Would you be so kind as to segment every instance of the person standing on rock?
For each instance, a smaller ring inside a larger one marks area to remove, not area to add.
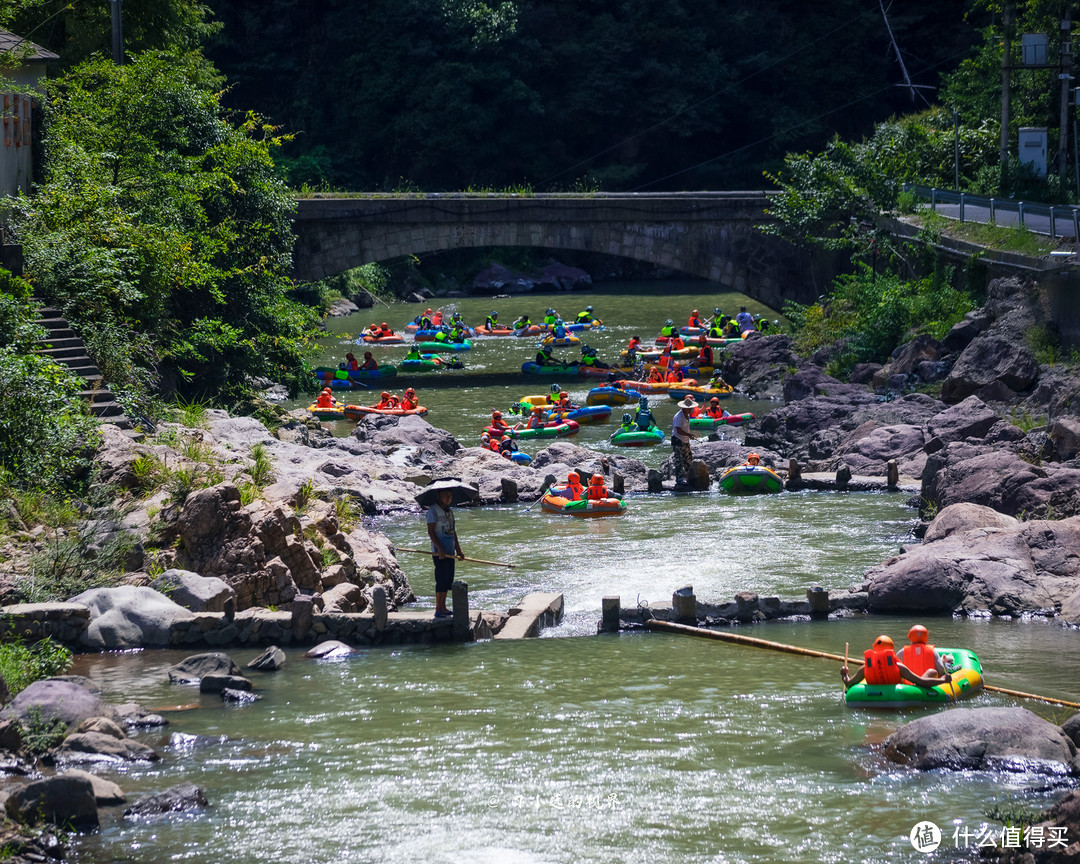
[[[690,440],[699,437],[690,431],[691,412],[699,405],[688,395],[684,400],[678,403],[679,410],[675,415],[672,425],[673,471],[676,482],[676,488],[684,487],[687,482],[692,455]]]
[[[454,516],[451,509],[454,496],[453,489],[443,489],[436,492],[434,503],[428,508],[426,516],[427,529],[431,543],[434,566],[436,607],[434,617],[443,618],[453,615],[446,605],[447,594],[451,589],[454,579],[455,559],[465,559],[457,536]]]

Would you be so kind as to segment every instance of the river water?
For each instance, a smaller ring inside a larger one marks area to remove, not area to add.
[[[860,582],[864,569],[894,553],[914,518],[902,495],[806,493],[733,500],[714,491],[683,496],[629,495],[629,513],[621,519],[576,521],[545,514],[526,504],[458,510],[458,528],[466,555],[517,563],[515,570],[458,564],[474,608],[505,609],[531,591],[559,591],[566,597],[566,619],[536,640],[365,650],[343,661],[312,661],[291,650],[287,669],[253,679],[262,701],[238,708],[167,683],[167,669],[190,651],[80,656],[74,671],[98,681],[107,699],[169,709],[170,728],[139,736],[164,754],[161,763],[103,770],[133,798],[187,780],[203,786],[212,805],[206,813],[136,825],[108,815],[100,833],[79,842],[79,861],[142,863],[175,861],[221,864],[343,862],[672,862],[899,862],[977,858],[962,838],[990,828],[986,807],[1021,799],[1036,806],[1061,794],[1056,781],[1028,774],[909,771],[884,762],[877,746],[896,726],[922,712],[866,713],[844,707],[836,663],[652,632],[595,636],[602,596],[618,594],[626,606],[669,600],[673,590],[690,583],[701,600],[727,602],[738,589],[797,599],[813,584],[842,588]],[[1038,622],[945,619],[926,621],[937,645],[970,647],[980,655],[990,684],[1077,700],[1080,645],[1076,632]],[[911,620],[858,616],[829,622],[789,621],[739,627],[739,632],[831,652],[860,652],[881,631],[901,639]],[[433,421],[464,440],[477,431],[487,410],[536,387],[507,384],[421,391]],[[676,286],[659,301],[632,287],[573,296],[575,308],[591,302],[608,322],[625,314],[676,317],[676,310],[716,306],[713,296]],[[426,533],[418,516],[376,518],[371,525],[402,545],[421,546]],[[940,849],[929,857],[912,849],[907,833],[924,818],[936,822],[945,836]],[[402,555],[421,608],[433,602],[429,558]],[[487,340],[475,354],[520,363],[529,349]],[[527,307],[536,318],[553,296],[497,301],[501,318]],[[596,348],[622,343],[643,320],[608,327]],[[585,426],[577,443],[600,447],[606,432]],[[1060,723],[1070,712],[1030,702],[1025,706]],[[972,705],[1013,706],[1016,700],[987,692]],[[327,340],[332,353],[347,326],[339,320]],[[415,307],[399,307],[392,322],[398,326]],[[241,666],[257,652],[232,651]]]

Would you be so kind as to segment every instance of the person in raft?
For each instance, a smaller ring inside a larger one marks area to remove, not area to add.
[[[551,346],[541,346],[535,358],[535,363],[540,366],[559,366],[564,365],[562,361],[552,356],[551,350]]]
[[[434,614],[436,618],[450,617],[452,614],[446,605],[446,598],[454,580],[455,558],[462,561],[464,557],[456,532],[455,521],[451,509],[454,492],[445,488],[437,493],[436,500],[427,510],[426,521],[434,561],[436,610]]]
[[[498,323],[498,312],[494,310],[485,318],[485,325],[486,329],[491,330],[501,329]]]
[[[712,397],[709,404],[704,410],[703,414],[697,416],[705,416],[712,419],[721,419],[732,415],[726,409],[722,407],[718,397]]]
[[[583,500],[586,495],[586,490],[580,481],[580,475],[574,471],[570,471],[567,476],[567,485],[560,491],[560,495],[568,500],[573,501]]]
[[[325,387],[320,393],[316,400],[316,407],[322,409],[336,407],[338,404],[336,400],[332,395],[332,391],[330,387]]]
[[[906,681],[920,687],[929,688],[943,683],[941,678],[924,677],[915,673],[900,661],[895,654],[893,640],[887,635],[880,635],[874,642],[872,648],[864,652],[864,666],[856,671],[853,676],[849,676],[849,671],[846,665],[841,668],[841,677],[846,690],[864,680],[869,685],[894,685]],[[951,675],[945,672],[944,679],[946,683],[951,682]]]
[[[414,388],[409,387],[405,392],[399,407],[405,410],[414,410],[418,408],[418,399]]]
[[[498,429],[507,429],[511,428],[509,423],[503,419],[503,415],[501,411],[497,410],[492,410],[490,427]]]
[[[648,406],[648,401],[646,396],[643,395],[639,397],[639,404],[634,419],[639,431],[648,431],[655,425],[653,416]]]
[[[934,645],[928,643],[929,634],[927,628],[922,625],[914,625],[908,632],[909,645],[905,646],[900,655],[901,662],[916,674],[931,677],[936,674],[944,679],[948,674],[944,661],[936,651]]]
[[[593,311],[593,306],[589,305],[582,312],[578,313],[576,323],[586,324],[585,323],[591,324],[594,319]]]
[[[543,427],[545,423],[544,416],[545,408],[541,406],[535,406],[532,410],[526,423],[524,428],[531,429]]]
[[[399,405],[398,397],[392,395],[387,391],[382,391],[378,402],[373,407],[377,409],[390,409],[397,408]]]
[[[699,310],[693,309],[688,319],[688,327],[693,328],[704,329],[706,325],[699,316]]]
[[[610,497],[604,483],[603,476],[595,474],[590,477],[588,484],[588,488],[586,492],[586,497],[590,500],[599,500]]]
[[[365,370],[378,370],[378,365],[370,351],[364,353],[364,362],[361,364],[360,369]]]
[[[360,367],[358,362],[353,353],[346,353],[346,362],[345,367],[347,371],[357,371]]]

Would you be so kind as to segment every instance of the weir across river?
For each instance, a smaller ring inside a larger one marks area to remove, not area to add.
[[[354,197],[298,198],[295,219],[294,277],[300,280],[318,280],[367,263],[456,249],[513,246],[593,252],[637,260],[730,287],[774,309],[782,308],[785,300],[812,303],[830,279],[829,264],[760,229],[772,220],[767,211],[769,196],[762,191],[730,192],[553,194],[522,195],[471,193],[411,194],[373,194]]]

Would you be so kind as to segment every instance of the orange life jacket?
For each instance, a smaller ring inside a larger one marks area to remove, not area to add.
[[[871,649],[864,653],[865,670],[864,674],[866,683],[872,685],[882,685],[899,684],[901,680],[897,657],[892,649],[877,650]]]
[[[329,408],[334,406],[334,398],[329,394],[321,393],[316,402],[317,407],[324,408]]]
[[[659,382],[664,381],[663,374],[658,367],[654,367],[650,370],[649,379],[650,382]]]
[[[713,356],[712,347],[706,345],[700,346],[697,358],[700,361],[704,361],[705,365],[713,365]]]
[[[582,500],[585,494],[585,487],[579,483],[568,486],[564,490],[564,496],[573,501]]]
[[[902,650],[901,662],[917,675],[922,676],[935,671],[935,661],[934,646],[929,644],[909,644]]]
[[[412,410],[418,408],[418,402],[415,398],[403,397],[400,403],[400,408],[407,410]]]
[[[667,382],[680,382],[684,380],[684,376],[681,370],[672,370],[667,373],[666,378]]]
[[[658,365],[663,368],[667,368],[672,361],[671,353],[665,352],[658,359]]]
[[[502,429],[509,428],[509,424],[501,417],[497,418],[493,418],[490,425],[493,427]]]
[[[717,407],[714,411],[711,407],[706,409],[706,415],[711,418],[716,419],[722,418],[724,416],[723,412],[725,410],[721,407]]]
[[[688,326],[694,328],[701,328],[701,323],[700,319],[696,316],[691,315],[688,319]]]
[[[608,497],[606,488],[602,485],[590,485],[587,490],[586,497],[590,500],[598,500]]]
[[[677,336],[672,336],[668,343],[672,350],[680,350],[684,348],[685,344],[681,338]]]
[[[498,439],[493,439],[488,442],[487,447],[494,452],[500,453],[501,451]]]

